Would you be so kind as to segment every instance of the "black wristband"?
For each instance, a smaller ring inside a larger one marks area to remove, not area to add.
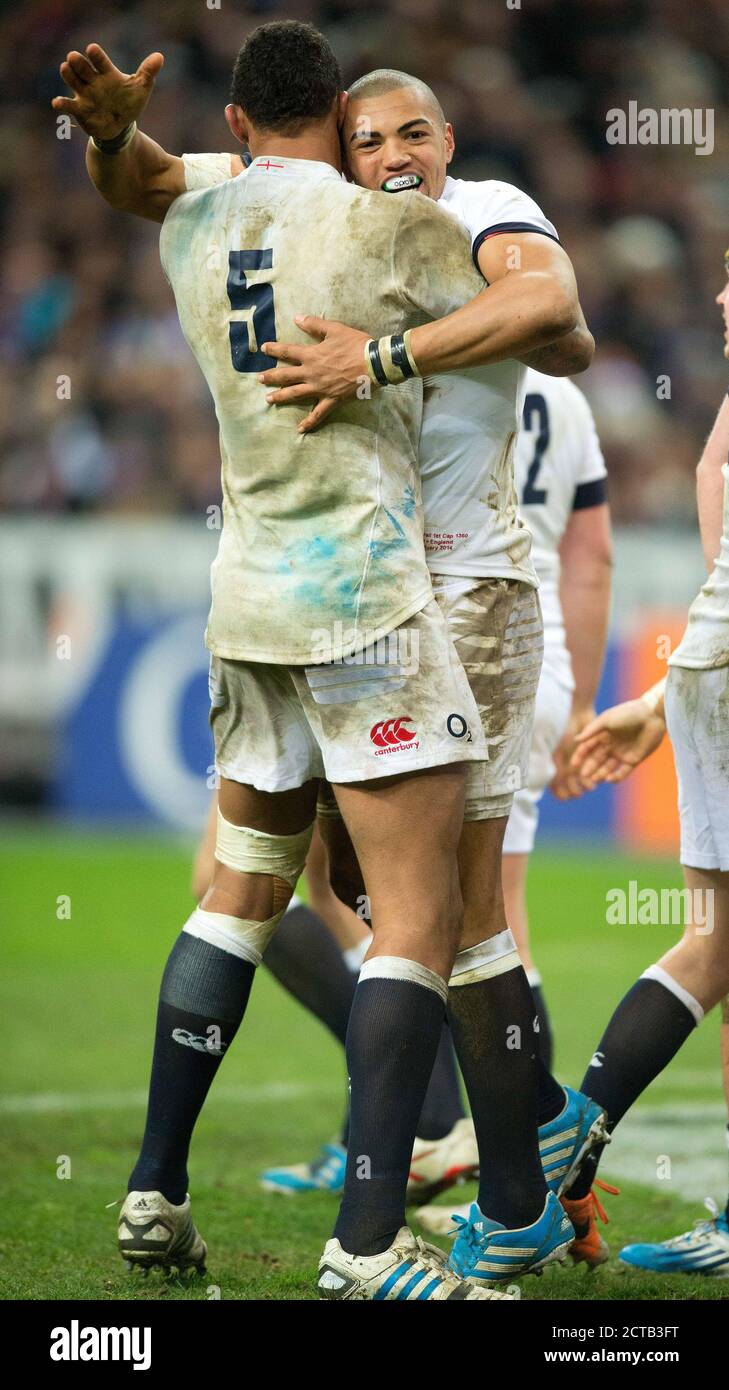
[[[411,379],[415,374],[411,366],[405,347],[403,335],[398,333],[392,335],[390,342],[390,351],[393,365],[400,370],[404,379]]]
[[[378,341],[375,339],[371,339],[368,344],[368,349],[370,361],[374,375],[379,384],[385,386],[389,384],[388,379],[383,367],[380,355]]]
[[[119,153],[130,143],[136,132],[136,122],[133,121],[114,137],[107,140],[91,137],[93,145],[102,153],[108,155],[114,155]]]

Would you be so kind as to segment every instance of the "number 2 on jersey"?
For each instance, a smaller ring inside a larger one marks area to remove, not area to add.
[[[240,312],[240,317],[228,325],[233,368],[239,372],[262,371],[278,365],[277,360],[259,351],[259,344],[276,339],[273,287],[265,282],[251,286],[247,284],[246,271],[270,270],[272,266],[272,249],[231,251],[229,255],[229,267],[227,290],[232,310]]]
[[[522,497],[522,505],[545,504],[547,499],[547,490],[535,487],[544,454],[550,442],[550,431],[548,410],[545,399],[541,394],[529,393],[525,396],[522,425],[524,430],[528,432],[532,431],[532,418],[535,413],[538,421],[539,431],[535,443],[534,457],[529,467]]]

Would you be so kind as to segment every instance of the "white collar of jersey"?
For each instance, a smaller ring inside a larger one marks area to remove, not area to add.
[[[464,180],[456,180],[450,175],[446,175],[443,191],[438,202],[448,204],[451,199],[458,193],[458,185]]]
[[[340,179],[341,175],[330,165],[322,161],[314,161],[297,158],[287,158],[280,156],[273,155],[269,156],[259,156],[252,162],[247,171],[248,176],[255,172],[267,177],[292,177],[299,179],[329,176]]]

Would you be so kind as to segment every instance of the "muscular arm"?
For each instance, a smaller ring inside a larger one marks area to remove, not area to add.
[[[141,131],[137,131],[130,145],[116,156],[103,155],[90,140],[86,152],[87,168],[92,181],[103,198],[114,207],[157,222],[162,222],[172,202],[186,191],[185,168],[183,158],[169,154]],[[240,156],[230,155],[230,176],[234,177],[244,169]]]
[[[170,155],[148,136],[138,130],[130,144],[117,155],[102,154],[90,139],[86,151],[86,165],[90,178],[101,195],[111,206],[157,222],[162,222],[171,203],[185,191],[184,167],[182,158]]]
[[[725,396],[697,467],[697,502],[702,545],[707,571],[711,572],[719,552],[723,525],[723,503],[724,481],[722,474],[722,466],[729,459],[729,396]]]
[[[413,329],[410,338],[411,353],[422,376],[487,364],[511,358],[530,361],[549,374],[558,375],[585,370],[591,360],[595,345],[581,314],[572,264],[558,243],[539,233],[502,234],[488,238],[479,249],[479,269],[489,284],[458,309]],[[310,346],[265,342],[262,350],[278,359],[279,365],[260,374],[259,380],[272,390],[266,399],[275,406],[319,397],[309,415],[298,424],[298,430],[305,433],[319,426],[339,401],[354,396],[363,379],[365,349],[369,335],[337,322],[299,315],[296,324],[318,342]]]
[[[595,343],[586,327],[579,303],[573,267],[562,247],[548,237],[535,233],[504,233],[484,240],[478,252],[478,265],[488,286],[467,304],[446,317],[414,329],[411,338],[412,352],[422,375],[446,372],[516,357],[523,360],[527,354],[530,364],[555,374],[563,353],[567,355],[569,372],[583,371],[591,362]],[[553,345],[549,355],[541,351],[548,345]]]
[[[565,376],[579,374],[589,366],[594,350],[594,340],[587,326],[581,306],[578,306],[578,322],[576,327],[553,342],[522,355],[519,359],[523,364],[550,376]]]
[[[186,190],[183,159],[168,153],[148,136],[137,130],[131,142],[117,154],[102,153],[93,140],[111,140],[140,118],[151,96],[156,78],[165,61],[161,53],[150,54],[133,74],[122,73],[98,44],[89,44],[83,54],[72,50],[60,68],[61,77],[74,93],[73,97],[55,97],[51,103],[55,110],[72,117],[91,138],[86,153],[87,168],[92,181],[104,199],[114,207],[159,222],[163,221],[170,204]],[[240,172],[242,164],[238,156],[231,156],[231,177]]]

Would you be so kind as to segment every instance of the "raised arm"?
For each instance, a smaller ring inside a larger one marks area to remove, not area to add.
[[[113,207],[161,222],[170,204],[185,188],[183,160],[169,154],[135,127],[152,94],[155,80],[164,63],[163,55],[157,52],[149,55],[132,75],[121,72],[98,44],[89,44],[84,53],[72,50],[60,67],[60,75],[74,93],[73,97],[55,97],[51,103],[55,110],[71,117],[90,137],[86,158],[88,173],[99,192]]]
[[[90,137],[86,155],[87,168],[92,181],[103,198],[114,207],[157,222],[162,222],[171,203],[186,190],[185,170],[182,158],[170,154],[136,127],[153,91],[155,80],[164,63],[162,53],[151,53],[133,74],[122,73],[98,44],[89,44],[84,54],[72,50],[60,68],[61,77],[74,92],[74,97],[55,97],[52,102],[54,109],[73,118]],[[243,167],[239,156],[231,155],[230,175],[235,176]]]

